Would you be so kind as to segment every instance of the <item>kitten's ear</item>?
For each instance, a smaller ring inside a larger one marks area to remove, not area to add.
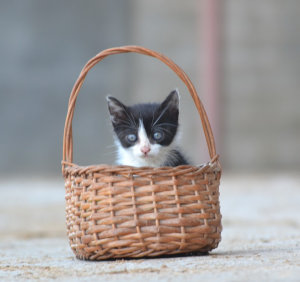
[[[110,114],[110,118],[113,124],[117,122],[119,120],[125,117],[126,106],[122,104],[119,100],[109,95],[106,98],[108,102],[108,107]]]
[[[176,89],[172,91],[162,103],[161,106],[163,108],[167,107],[171,110],[179,110],[179,99],[180,101],[179,93],[177,89]]]

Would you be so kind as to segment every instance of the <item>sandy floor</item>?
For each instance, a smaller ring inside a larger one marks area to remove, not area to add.
[[[0,281],[23,281],[27,280],[46,281],[161,281],[183,281],[187,279],[191,282],[206,279],[213,281],[300,281],[300,176],[287,174],[282,176],[274,175],[249,175],[237,176],[224,174],[221,183],[221,209],[223,216],[223,226],[222,241],[217,249],[206,256],[180,257],[157,259],[124,260],[97,262],[81,261],[76,259],[71,251],[67,241],[64,213],[64,191],[63,180],[40,181],[36,180],[16,181],[0,181],[1,200],[0,211]]]

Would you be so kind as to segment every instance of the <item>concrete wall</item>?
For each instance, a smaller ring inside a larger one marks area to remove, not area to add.
[[[0,53],[1,59],[1,74],[0,119],[1,123],[0,170],[2,175],[14,174],[17,170],[19,175],[59,174],[62,155],[62,143],[64,122],[67,112],[68,99],[72,88],[84,64],[92,57],[102,50],[117,45],[129,44],[128,14],[130,10],[125,1],[59,1],[13,0],[15,1],[1,1],[0,6],[1,36]],[[88,77],[78,100],[76,112],[74,119],[75,159],[86,165],[94,155],[93,163],[98,161],[102,152],[98,148],[111,142],[109,129],[104,127],[108,114],[104,112],[105,94],[119,92],[122,86],[126,94],[126,72],[120,65],[125,65],[126,58],[120,57],[107,60]]]
[[[299,32],[300,20],[300,1],[295,0],[287,1],[272,1],[262,0],[248,1],[228,0],[224,6],[224,67],[223,71],[224,79],[224,108],[223,112],[224,118],[223,134],[224,140],[223,149],[224,161],[229,168],[274,169],[294,169],[299,171],[300,165],[300,68],[300,36]]]
[[[0,2],[0,60],[1,64],[0,71],[0,176],[60,175],[63,129],[70,92],[84,64],[97,53],[109,47],[133,44],[144,46],[167,55],[186,71],[198,90],[199,96],[205,101],[205,93],[201,93],[200,63],[202,58],[201,37],[201,1],[148,0],[80,1],[69,1],[5,0]],[[300,166],[300,133],[299,56],[300,44],[298,28],[300,23],[299,11],[300,1],[266,1],[227,0],[222,2],[222,32],[223,42],[221,110],[220,126],[222,131],[217,142],[223,166],[228,169],[295,169]],[[178,87],[181,94],[181,113],[182,145],[195,163],[207,162],[208,156],[202,153],[206,146],[197,112],[185,87],[171,70],[155,59],[135,54],[125,54],[106,58],[89,73],[78,98],[74,119],[74,162],[83,165],[98,163],[112,163],[114,158],[113,148],[108,148],[112,143],[108,113],[106,107],[105,95],[112,94],[127,103],[162,100],[173,88]]]

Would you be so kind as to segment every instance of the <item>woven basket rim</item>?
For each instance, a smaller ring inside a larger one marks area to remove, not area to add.
[[[167,174],[171,176],[180,175],[190,173],[195,173],[205,172],[208,168],[212,169],[213,166],[215,172],[221,172],[221,166],[217,155],[212,161],[198,165],[182,165],[175,167],[170,167],[166,166],[162,167],[146,167],[148,166],[141,167],[137,167],[125,165],[96,164],[92,165],[83,166],[63,161],[62,163],[65,167],[63,173],[65,177],[69,173],[73,174],[71,175],[78,174],[76,175],[87,174],[102,171],[108,173],[116,173],[122,175],[135,175],[139,176],[141,175],[148,176],[158,174]]]

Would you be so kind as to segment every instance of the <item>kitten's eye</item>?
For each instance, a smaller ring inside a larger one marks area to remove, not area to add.
[[[127,134],[127,139],[129,142],[133,142],[137,141],[137,136],[134,134],[129,134],[128,136]]]
[[[153,135],[153,139],[156,141],[158,141],[162,139],[163,135],[161,132],[155,132]]]

